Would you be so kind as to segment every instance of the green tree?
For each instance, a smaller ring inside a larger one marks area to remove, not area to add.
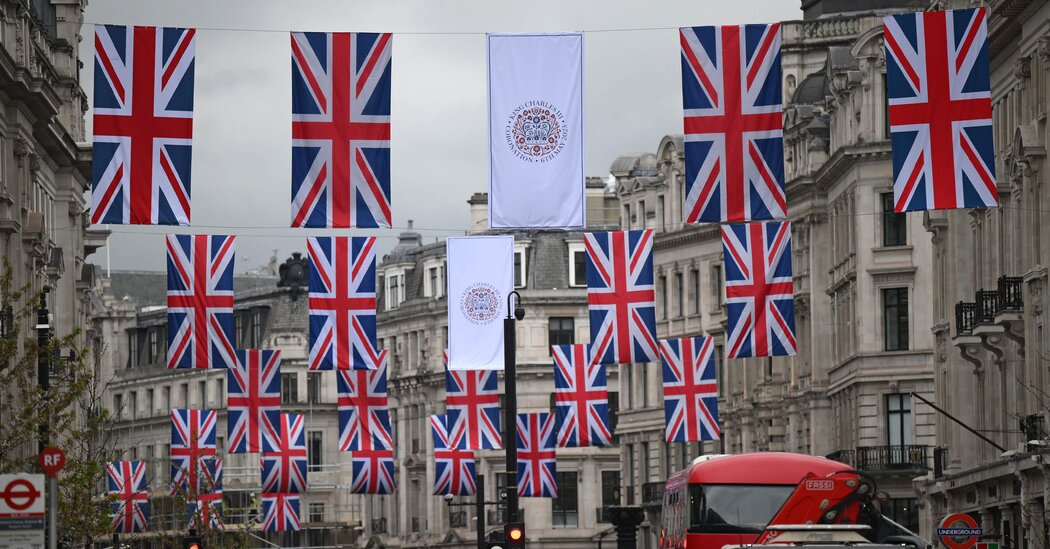
[[[105,425],[107,413],[102,404],[103,386],[99,383],[98,360],[78,344],[79,331],[52,337],[43,346],[37,342],[35,326],[37,305],[42,293],[12,286],[12,270],[5,262],[0,278],[0,312],[4,312],[4,337],[0,337],[0,473],[38,472],[38,442],[45,426],[50,445],[62,448],[68,456],[65,467],[58,477],[59,532],[62,540],[78,545],[85,545],[110,532],[108,501],[103,489],[106,462],[111,458],[107,449]],[[43,354],[51,363],[51,386],[46,395],[37,382],[38,360]],[[64,350],[60,359],[58,350]]]

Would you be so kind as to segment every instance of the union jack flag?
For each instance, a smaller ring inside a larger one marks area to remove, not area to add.
[[[656,361],[658,352],[655,334],[655,298],[652,253],[652,230],[587,233],[584,240],[587,253],[587,276],[591,342],[609,342],[603,354],[595,355],[601,364],[613,364]]]
[[[233,303],[234,237],[214,235],[167,235],[167,292],[168,368],[230,368],[236,363],[233,341]]]
[[[95,25],[95,68],[93,107],[92,223],[182,225],[190,224],[190,191],[195,45],[195,29]]]
[[[376,369],[381,359],[376,347],[375,237],[309,237],[308,242],[309,268],[310,370],[323,370]]]
[[[548,412],[517,414],[517,466],[518,492],[520,497],[557,497],[555,441],[555,417]]]
[[[229,453],[253,453],[274,450],[279,437],[276,424],[280,413],[280,350],[236,350],[236,363],[228,371],[227,396]]]
[[[394,455],[392,449],[376,449],[372,450],[360,450],[351,452],[351,459],[352,475],[350,492],[357,494],[392,494],[396,488],[394,477]]]
[[[173,409],[171,413],[172,425],[172,437],[170,453],[172,464],[172,494],[182,491],[190,492],[200,486],[199,476],[206,465],[204,459],[216,457],[216,435],[215,430],[217,415],[215,411],[195,409]]]
[[[784,185],[781,73],[781,29],[779,23],[766,25],[684,27],[680,29],[682,61],[686,172],[685,218],[687,223],[714,222],[734,222],[787,217]]]
[[[291,33],[292,70],[292,227],[348,227],[387,228],[391,226],[390,195],[390,157],[391,33],[320,33]]]
[[[500,407],[497,370],[450,370],[446,364],[446,409],[449,432],[463,432],[463,436],[459,437],[459,449],[475,450],[480,449],[497,449],[502,447],[500,428]]]
[[[111,508],[113,515],[112,523],[114,532],[123,533],[142,532],[148,530],[149,516],[147,483],[145,461],[116,461],[107,464],[107,475],[108,493],[116,496],[118,501],[111,504]]]
[[[205,458],[196,492],[192,494],[187,503],[188,522],[200,531],[215,530],[223,530],[222,513],[223,494],[222,489],[223,462],[221,458]]]
[[[262,488],[264,492],[277,493],[302,493],[307,491],[307,452],[305,444],[304,419],[302,414],[281,413],[279,420],[279,430],[278,447],[272,451],[264,452],[262,460]]]
[[[791,237],[789,221],[729,225],[723,225],[721,229],[725,263],[729,358],[734,358],[795,355],[797,351],[794,323],[792,269],[790,245]]]
[[[557,441],[558,448],[596,446],[607,446],[612,444],[612,433],[610,428],[608,390],[605,366],[595,359],[605,353],[602,344],[607,345],[612,333],[607,331],[605,340],[594,347],[588,344],[560,345],[553,346],[556,416],[558,428]]]
[[[987,8],[949,11],[936,11],[888,16],[884,20],[884,38],[887,55],[887,82],[894,179],[895,212],[995,206],[998,202],[995,175],[988,45]]]
[[[264,493],[262,497],[263,517],[263,531],[272,532],[299,531],[301,526],[300,519],[300,494],[272,493]]]
[[[443,415],[430,415],[430,421],[433,435],[435,468],[435,474],[434,495],[474,495],[476,491],[476,469],[473,451],[458,448],[459,443],[458,438],[464,435],[463,430],[450,432],[447,428],[447,417]]]
[[[337,370],[338,410],[339,427],[340,431],[339,446],[340,451],[351,451],[393,448],[391,426],[388,409],[387,364],[387,351],[383,350],[381,364],[377,370]]]
[[[667,442],[695,442],[703,440],[716,440],[720,438],[717,404],[718,395],[712,337],[695,337],[671,340],[662,340],[660,349],[663,366],[663,389],[666,427],[665,432]]]

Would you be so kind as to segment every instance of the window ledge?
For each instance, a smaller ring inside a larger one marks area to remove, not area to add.
[[[878,246],[871,249],[875,253],[885,252],[902,251],[909,251],[913,250],[913,246],[910,244],[904,244],[906,245],[890,246]]]

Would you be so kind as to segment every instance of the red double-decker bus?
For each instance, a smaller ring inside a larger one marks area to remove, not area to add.
[[[848,465],[821,457],[779,452],[760,452],[751,454],[701,456],[685,469],[671,476],[666,483],[661,517],[662,525],[660,547],[670,549],[720,549],[724,546],[755,543],[803,480],[852,471]],[[855,521],[856,517],[841,516],[835,522]],[[813,523],[820,522],[822,517],[818,516],[805,518]]]

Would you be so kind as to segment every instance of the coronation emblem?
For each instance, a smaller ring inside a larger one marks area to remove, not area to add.
[[[518,159],[528,162],[547,162],[563,150],[567,139],[567,129],[563,113],[547,101],[535,100],[525,102],[513,111],[508,118],[505,134],[508,145]]]
[[[477,283],[470,286],[463,292],[460,302],[461,311],[466,319],[473,324],[480,325],[490,324],[498,315],[500,310],[500,294],[496,288],[486,283]]]

